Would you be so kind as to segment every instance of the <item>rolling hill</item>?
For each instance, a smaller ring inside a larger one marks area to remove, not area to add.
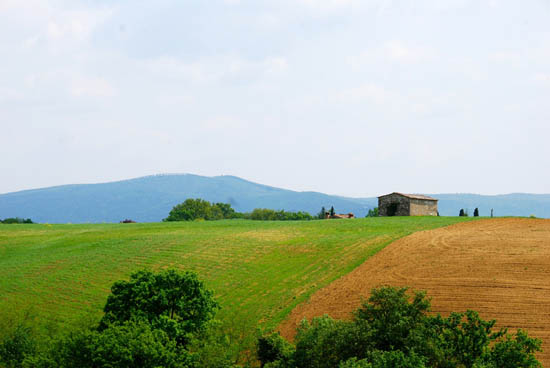
[[[234,176],[207,177],[187,174],[179,175],[156,175],[115,182],[95,184],[66,185],[4,194],[0,196],[0,218],[13,217],[31,218],[37,222],[60,223],[83,223],[118,222],[128,217],[139,222],[158,222],[167,216],[172,207],[188,198],[201,198],[213,202],[229,202],[237,211],[246,212],[258,208],[284,209],[290,211],[306,211],[312,213],[318,213],[322,206],[333,206],[340,212],[352,212],[362,217],[377,201],[361,201],[314,192],[297,192],[254,183]]]
[[[398,218],[365,218],[346,221],[266,221],[236,220],[124,224],[44,224],[0,225],[0,343],[17,322],[30,320],[40,336],[49,336],[56,331],[70,330],[86,322],[99,320],[111,286],[115,281],[127,279],[132,272],[144,269],[156,270],[172,268],[197,272],[199,276],[213,292],[221,307],[216,316],[232,336],[231,344],[241,344],[241,351],[254,351],[257,327],[275,327],[295,306],[304,301],[314,292],[351,271],[393,241],[415,232],[473,220],[472,218],[444,217],[402,217]]]
[[[9,193],[0,195],[0,218],[13,217],[30,218],[37,222],[46,223],[87,223],[116,222],[128,218],[141,222],[157,222],[165,218],[172,207],[188,198],[201,198],[214,202],[229,202],[237,211],[246,212],[258,208],[284,209],[290,211],[306,211],[312,214],[318,213],[322,206],[329,208],[333,205],[338,213],[352,212],[359,217],[365,216],[369,209],[377,206],[377,198],[353,198],[329,195],[316,192],[298,192],[255,183],[233,176],[208,177],[189,174],[149,176],[122,181],[94,184],[79,184],[59,186]],[[471,215],[475,207],[479,207],[481,216],[489,216],[492,207],[495,216],[525,216],[550,217],[550,194],[514,194],[490,196],[471,194],[430,194],[439,199],[439,211],[442,216],[456,216],[461,208],[469,209]]]

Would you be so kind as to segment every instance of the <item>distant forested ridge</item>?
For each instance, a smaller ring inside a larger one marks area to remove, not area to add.
[[[359,201],[355,199],[328,195],[315,192],[300,192],[282,189],[255,183],[233,176],[224,176],[208,177],[189,174],[158,175],[108,183],[67,185],[15,192],[0,195],[0,218],[9,217],[19,217],[32,218],[34,222],[47,223],[83,223],[118,222],[125,219],[130,219],[140,222],[157,222],[165,218],[173,207],[189,198],[199,198],[215,203],[229,203],[237,212],[250,212],[257,208],[264,208],[296,212],[303,211],[316,215],[322,206],[328,207],[333,206],[340,212],[351,212],[363,217],[370,208],[376,205],[376,200]]]
[[[333,206],[338,213],[353,213],[358,217],[364,217],[369,210],[377,206],[377,198],[353,198],[329,195],[316,192],[301,192],[277,188],[252,182],[233,176],[208,177],[189,174],[175,174],[171,175],[156,175],[121,181],[96,184],[75,184],[0,194],[0,218],[32,218],[33,222],[46,223],[83,223],[118,222],[125,219],[131,219],[140,222],[157,222],[165,218],[173,207],[189,198],[200,198],[215,203],[229,203],[237,212],[250,212],[257,208],[263,208],[296,212],[303,211],[315,215],[322,207],[329,208]],[[460,208],[469,209],[469,213],[473,213],[474,208],[479,208],[480,216],[489,216],[492,207],[495,216],[525,216],[550,217],[550,194],[516,194],[489,196],[470,194],[434,194],[424,193],[439,199],[439,211],[442,216],[457,216]]]

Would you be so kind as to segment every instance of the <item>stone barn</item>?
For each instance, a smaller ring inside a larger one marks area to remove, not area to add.
[[[379,216],[438,216],[438,200],[428,196],[412,194],[404,194],[396,192],[378,197]]]

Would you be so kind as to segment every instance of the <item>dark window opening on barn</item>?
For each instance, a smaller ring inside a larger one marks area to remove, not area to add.
[[[387,212],[387,216],[395,216],[397,212],[399,204],[397,203],[391,203],[388,207]]]

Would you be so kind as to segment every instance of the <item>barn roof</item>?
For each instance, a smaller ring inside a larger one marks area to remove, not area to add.
[[[417,194],[407,194],[396,192],[395,192],[388,194],[377,197],[379,198],[387,196],[394,194],[400,195],[408,198],[415,199],[426,200],[435,201],[439,201],[436,199],[428,196]]]

